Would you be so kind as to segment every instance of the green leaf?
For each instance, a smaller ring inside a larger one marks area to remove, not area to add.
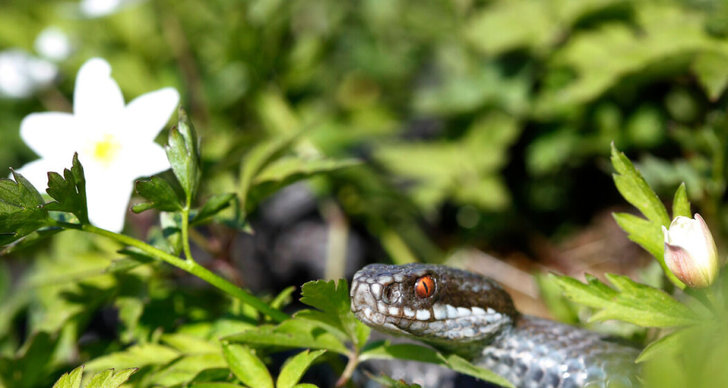
[[[46,209],[43,207],[44,203],[42,196],[29,181],[20,174],[11,170],[15,181],[5,178],[0,178],[0,245],[5,245],[17,240],[34,232],[48,223],[48,217]]]
[[[157,344],[147,343],[132,346],[122,351],[108,354],[95,359],[87,363],[86,366],[89,370],[98,370],[109,369],[114,367],[121,368],[139,368],[150,365],[163,365],[168,363],[179,356],[179,352],[169,347]]]
[[[169,345],[182,353],[187,353],[191,354],[196,353],[220,353],[220,343],[216,340],[207,340],[194,335],[179,333],[173,333],[171,334],[166,334],[161,337],[161,341]]]
[[[696,334],[696,330],[702,330],[703,328],[697,326],[684,329],[678,330],[650,343],[640,354],[635,361],[638,363],[648,361],[658,356],[661,356],[667,353],[679,353],[683,349],[686,342],[691,340]]]
[[[255,353],[252,349],[246,346],[237,344],[223,344],[223,353],[228,365],[236,377],[242,382],[250,387],[261,388],[273,388],[273,381],[264,363]]]
[[[379,376],[374,376],[368,373],[368,377],[373,381],[379,384],[384,387],[397,388],[423,388],[418,384],[409,384],[401,380],[395,380],[388,376],[383,375]]]
[[[629,238],[639,244],[654,256],[658,261],[669,280],[679,288],[686,287],[667,267],[664,261],[664,245],[661,228],[663,226],[668,227],[671,221],[663,204],[649,186],[624,153],[618,151],[612,142],[611,151],[611,157],[612,163],[617,173],[613,175],[615,184],[620,193],[627,201],[640,210],[647,220],[623,213],[614,215],[617,222],[628,234]]]
[[[223,194],[216,194],[209,198],[205,203],[194,215],[190,221],[192,225],[200,224],[229,206],[231,201],[235,199],[235,194],[231,193],[225,193]]]
[[[332,159],[322,158],[310,159],[294,156],[286,156],[278,159],[269,164],[258,173],[255,178],[253,184],[260,184],[266,182],[284,182],[289,183],[320,173],[332,171],[361,164],[361,161],[357,159]]]
[[[62,375],[53,386],[53,388],[80,388],[82,375],[83,371],[83,366],[80,366],[75,369]]]
[[[54,172],[48,172],[48,187],[46,191],[55,201],[45,205],[46,210],[67,212],[75,215],[82,224],[89,224],[86,196],[84,171],[76,153],[74,155],[71,169],[64,169],[63,176]]]
[[[106,269],[107,272],[112,273],[122,273],[127,272],[142,265],[150,263],[155,260],[150,258],[130,257],[125,257],[118,259],[112,260],[110,264]]]
[[[202,383],[195,383],[190,385],[189,388],[243,388],[243,386],[236,384],[232,383],[218,382],[204,382]]]
[[[128,380],[138,369],[134,368],[130,368],[128,369],[124,369],[117,372],[111,369],[95,374],[84,388],[118,388]]]
[[[685,217],[692,218],[689,200],[688,201],[687,195],[686,186],[684,182],[680,184],[680,185],[676,191],[673,200],[672,215],[673,219],[679,216],[683,216]]]
[[[50,370],[58,341],[58,336],[41,331],[32,334],[13,358],[0,357],[0,380],[7,387],[32,387],[43,385],[45,379],[51,371]]]
[[[296,317],[285,321],[277,326],[264,325],[259,327],[236,334],[225,337],[225,341],[244,343],[259,346],[271,346],[291,348],[303,348],[326,349],[346,356],[350,352],[343,343],[333,334],[324,327],[318,322]]]
[[[693,64],[692,70],[696,75],[699,82],[708,95],[711,101],[716,101],[723,93],[728,85],[728,69],[725,65],[728,58],[724,53],[712,52],[704,51],[698,55]]]
[[[291,388],[296,385],[306,371],[317,358],[323,354],[326,350],[321,350],[310,352],[306,350],[288,359],[282,368],[276,382],[276,388]]]
[[[136,204],[132,207],[132,211],[139,213],[149,209],[157,209],[161,211],[172,212],[183,209],[184,194],[179,192],[174,188],[174,184],[169,181],[168,175],[163,174],[137,180],[135,183],[135,190],[137,194],[147,200],[147,202]]]
[[[664,242],[662,236],[661,226],[643,218],[627,213],[613,213],[613,217],[620,227],[628,234],[628,238],[641,246],[656,258],[664,268],[667,269],[664,263]]]
[[[434,349],[419,345],[413,344],[390,344],[386,342],[381,342],[365,349],[360,356],[360,360],[363,361],[370,359],[399,359],[426,362],[445,366],[458,372],[465,374],[506,387],[514,387],[509,381],[502,377],[491,371],[474,365],[461,357],[453,354],[449,355],[443,355]]]
[[[200,168],[199,139],[192,124],[184,111],[180,109],[178,113],[178,125],[169,129],[168,142],[165,149],[174,174],[177,178],[185,193],[186,202],[189,202],[196,192],[201,174]]]
[[[295,315],[322,322],[346,333],[351,341],[355,344],[356,348],[359,349],[364,345],[369,336],[370,328],[356,319],[351,311],[348,287],[346,280],[342,279],[336,283],[332,280],[328,281],[319,280],[305,283],[302,287],[302,293],[301,302],[308,305],[319,309],[321,313],[303,310]]]
[[[270,302],[270,306],[276,309],[280,309],[287,305],[291,303],[291,294],[296,290],[296,286],[289,286],[284,289]]]
[[[635,282],[625,276],[610,274],[606,274],[607,279],[614,285],[615,289],[609,287],[592,276],[588,276],[586,284],[567,276],[552,275],[562,288],[566,297],[576,302],[596,309],[596,313],[591,317],[589,321],[602,321],[614,319],[635,324],[644,327],[675,327],[692,325],[699,321],[699,317],[691,310],[660,289]]]
[[[241,204],[241,208],[245,210],[250,190],[257,175],[262,170],[282,152],[287,149],[298,136],[298,132],[289,135],[277,136],[255,145],[243,159],[239,176],[239,193]]]
[[[613,175],[614,182],[621,195],[631,204],[641,211],[646,218],[655,224],[667,226],[670,224],[670,219],[664,206],[652,189],[648,185],[640,173],[636,169],[624,153],[618,151],[612,142],[611,158],[612,164],[617,173]]]
[[[151,385],[169,387],[183,385],[191,381],[204,370],[219,368],[227,368],[226,362],[218,345],[216,353],[190,354],[174,361],[169,365],[154,373],[148,380]]]

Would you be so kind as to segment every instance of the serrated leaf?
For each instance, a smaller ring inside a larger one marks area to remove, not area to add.
[[[610,274],[605,275],[616,289],[611,288],[593,277],[588,277],[587,285],[567,276],[552,275],[562,288],[566,297],[576,302],[593,308],[597,310],[590,320],[599,321],[614,319],[635,324],[644,327],[677,327],[691,325],[697,323],[699,319],[694,312],[673,298],[662,290],[635,282],[625,276]]]
[[[688,201],[687,195],[686,186],[684,182],[680,184],[680,185],[676,191],[673,200],[672,215],[673,219],[679,216],[683,216],[685,217],[692,218],[689,200]]]
[[[178,122],[177,126],[170,128],[168,136],[168,142],[165,148],[167,156],[173,171],[184,191],[187,201],[191,200],[196,192],[201,174],[200,167],[199,140],[192,124],[184,111],[180,109],[178,113]]]
[[[87,205],[85,176],[83,168],[78,158],[78,154],[76,152],[74,155],[71,169],[64,169],[63,176],[54,172],[48,172],[48,187],[46,191],[55,201],[44,205],[47,210],[67,212],[75,215],[82,224],[89,224]]]
[[[0,246],[8,244],[21,238],[27,236],[48,223],[48,217],[42,197],[32,184],[19,173],[11,171],[15,181],[5,178],[0,178]]]
[[[613,175],[614,182],[621,195],[631,204],[637,208],[648,220],[659,225],[669,226],[670,219],[664,206],[657,196],[624,153],[618,151],[616,147],[612,143],[611,156],[612,164],[617,173]]]
[[[273,381],[271,376],[262,360],[256,355],[252,349],[246,346],[238,344],[223,344],[223,353],[228,365],[235,376],[242,382],[250,387],[263,388],[273,388]]]
[[[95,374],[84,388],[118,388],[128,380],[138,369],[134,368],[130,368],[128,369],[124,369],[117,372],[111,369]]]
[[[195,383],[190,385],[189,388],[242,388],[244,387],[238,384],[221,382],[203,382],[201,383]]]
[[[628,238],[641,246],[661,262],[664,264],[664,243],[662,237],[662,233],[660,225],[640,217],[627,213],[613,213],[613,217],[620,227],[628,234]]]
[[[319,309],[323,314],[300,313],[312,319],[320,321],[346,333],[354,344],[358,350],[363,346],[368,338],[371,329],[356,319],[351,311],[350,304],[350,297],[346,280],[340,279],[337,284],[333,280],[327,281],[319,280],[305,283],[302,287],[302,293],[301,302],[308,305]]]
[[[306,350],[288,359],[281,369],[281,370],[276,382],[276,388],[291,388],[296,385],[306,371],[317,358],[323,354],[326,350],[319,350],[311,352]]]
[[[170,183],[166,175],[155,175],[155,176],[140,179],[135,182],[135,192],[148,201],[137,204],[132,207],[132,211],[139,213],[149,209],[157,209],[161,211],[173,212],[183,209],[184,194],[176,191],[172,183]]]
[[[386,342],[382,342],[369,347],[362,352],[360,356],[361,361],[372,359],[397,359],[410,360],[442,365],[459,372],[506,387],[514,387],[509,381],[502,377],[491,371],[474,365],[461,357],[453,354],[449,355],[444,355],[434,349],[419,345],[413,344],[390,344]]]
[[[230,201],[235,198],[235,194],[231,193],[226,193],[222,194],[216,194],[209,198],[205,203],[195,214],[190,221],[191,224],[198,224],[215,215],[230,205]]]
[[[678,287],[684,288],[684,285],[669,269],[664,261],[664,243],[661,225],[627,213],[613,213],[614,219],[623,230],[628,233],[628,238],[641,246],[656,258],[666,276]]]
[[[293,347],[302,348],[327,349],[346,356],[349,352],[344,343],[329,331],[322,327],[320,323],[299,318],[294,318],[285,321],[275,327],[267,325],[225,337],[224,340],[232,342],[237,342],[260,346],[271,346],[291,348]]]
[[[53,386],[53,388],[80,388],[83,370],[83,366],[81,366],[76,368],[72,371],[64,374],[59,378]]]

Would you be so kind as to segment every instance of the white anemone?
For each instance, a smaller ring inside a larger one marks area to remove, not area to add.
[[[42,158],[24,166],[19,170],[32,184],[41,189],[46,187],[48,170],[62,173],[64,168],[70,168],[73,155],[76,151],[85,170],[89,218],[94,225],[113,231],[120,231],[123,227],[129,199],[135,178],[155,174],[170,167],[163,148],[154,141],[161,128],[166,124],[179,101],[179,93],[173,88],[165,88],[139,96],[126,106],[119,86],[111,77],[111,67],[104,59],[95,58],[86,62],[79,71],[75,84],[73,113],[49,112],[28,115],[22,122],[20,132],[22,139]]]

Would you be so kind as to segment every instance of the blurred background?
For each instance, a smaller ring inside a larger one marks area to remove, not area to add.
[[[0,1],[0,167],[18,167],[37,158],[19,137],[19,122],[32,111],[70,111],[76,71],[88,58],[99,56],[109,61],[127,100],[165,86],[175,86],[202,139],[204,174],[201,198],[220,192],[235,192],[241,161],[262,140],[304,131],[291,153],[301,158],[355,158],[363,162],[293,183],[273,182],[250,201],[249,234],[220,224],[199,230],[195,248],[210,267],[254,291],[272,293],[311,279],[348,277],[367,262],[448,262],[493,276],[511,290],[521,311],[573,321],[580,319],[574,307],[564,303],[541,273],[625,273],[653,284],[661,283],[659,267],[615,225],[610,212],[631,210],[613,186],[609,156],[610,142],[629,155],[662,199],[669,200],[680,182],[686,182],[690,201],[710,224],[720,248],[728,230],[728,214],[724,205],[728,132],[725,89],[728,84],[728,4],[721,0],[645,1],[597,0],[529,0],[507,1],[439,0],[284,1],[280,0],[143,0],[33,1]],[[32,266],[31,276],[37,284],[95,269],[116,247],[71,233],[56,236],[50,244],[10,254],[1,263],[7,291]],[[77,306],[94,292],[87,290],[70,299],[48,289],[0,308],[0,344],[14,350],[23,336],[8,327],[61,325],[62,317],[48,321],[53,303]],[[72,313],[88,315],[77,334],[91,343],[84,351],[90,356],[105,351],[97,340],[112,331],[122,305],[107,310],[99,300],[98,310]],[[147,212],[127,219],[127,232],[143,239],[156,226],[156,215]],[[99,281],[96,289],[119,290]]]

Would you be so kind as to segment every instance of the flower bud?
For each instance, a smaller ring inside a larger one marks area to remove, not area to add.
[[[665,247],[664,254],[665,263],[675,276],[688,286],[700,288],[709,286],[716,279],[719,264],[717,250],[715,243],[709,229],[700,215],[696,213],[693,219],[681,216],[676,217],[670,224],[669,229],[662,227]]]

